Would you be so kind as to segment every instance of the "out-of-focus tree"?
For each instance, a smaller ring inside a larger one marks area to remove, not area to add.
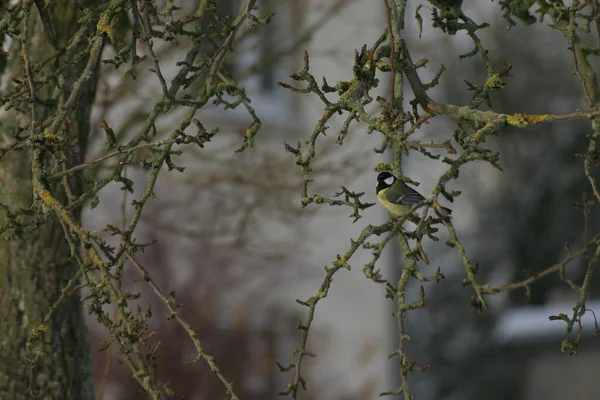
[[[188,2],[120,0],[106,1],[28,1],[0,5],[2,137],[0,141],[0,229],[1,233],[0,390],[1,398],[95,398],[83,305],[91,323],[94,352],[97,394],[102,397],[108,388],[127,397],[134,392],[144,392],[153,399],[201,393],[208,398],[252,394],[257,381],[273,380],[275,349],[285,339],[272,321],[287,321],[289,317],[274,311],[266,330],[249,316],[240,319],[222,312],[227,299],[253,295],[238,289],[267,270],[267,261],[282,260],[301,245],[297,239],[299,226],[289,223],[299,214],[292,197],[301,180],[281,164],[288,159],[266,139],[249,154],[259,130],[269,139],[276,129],[250,97],[276,86],[277,71],[328,20],[351,1],[338,0],[321,6],[305,25],[301,17],[309,10],[298,2],[197,0]],[[324,160],[315,170],[331,176],[357,169],[360,165],[340,157]],[[191,363],[189,375],[168,373],[184,361]],[[106,370],[137,383],[125,387]],[[181,249],[180,257],[164,256],[166,247]],[[259,398],[275,391],[273,382],[260,390]],[[161,249],[149,250],[156,240],[165,243]],[[151,319],[152,313],[161,317],[161,324]],[[177,263],[195,267],[191,273]],[[253,369],[259,378],[245,375]],[[269,232],[276,225],[279,235]]]

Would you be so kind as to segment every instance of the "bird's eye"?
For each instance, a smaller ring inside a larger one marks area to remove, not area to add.
[[[384,180],[384,181],[387,185],[391,186],[394,182],[395,178],[392,176],[389,177]]]

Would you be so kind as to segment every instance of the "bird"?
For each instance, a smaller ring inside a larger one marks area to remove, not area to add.
[[[391,173],[386,171],[378,174],[376,188],[378,201],[395,216],[403,216],[410,212],[411,208],[416,204],[420,203],[426,200],[423,196],[404,182],[396,177]],[[448,208],[440,206],[446,213],[451,214],[452,211]]]

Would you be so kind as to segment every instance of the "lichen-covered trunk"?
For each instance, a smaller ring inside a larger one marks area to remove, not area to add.
[[[0,153],[0,331],[0,399],[94,399],[88,339],[80,295],[77,289],[78,269],[60,223],[52,213],[44,213],[33,206],[32,169],[32,151],[26,150]],[[35,1],[29,16],[27,46],[31,65],[40,65],[57,53],[55,48],[63,48],[80,27],[78,23],[82,11],[75,8],[77,2],[61,0],[47,4]],[[65,152],[67,166],[82,162],[90,127],[90,117],[96,82],[95,76],[80,98],[76,110],[65,123],[60,133],[75,145]],[[86,60],[82,59],[60,75],[65,80],[59,85],[60,80],[39,87],[36,97],[40,100],[35,113],[38,127],[60,107],[60,99],[69,95],[71,85],[83,70]],[[0,116],[0,148],[8,146],[15,142],[14,134],[31,135],[31,115],[17,110],[1,111]],[[2,82],[9,82],[8,89],[3,88],[0,95],[4,98],[10,94],[10,81],[26,79],[20,42],[13,41],[4,60],[4,68],[0,71]],[[56,182],[53,188],[55,197],[64,198],[66,183],[71,195],[76,196],[82,192],[82,183],[72,178],[69,182]],[[49,8],[45,11],[51,20],[42,24],[36,5]],[[64,60],[55,58],[44,68],[58,68],[65,65]],[[28,340],[33,335],[40,335],[33,345],[29,345]],[[49,171],[58,160],[48,157]],[[80,210],[73,210],[73,217],[79,219]],[[7,15],[0,5],[0,19]],[[22,110],[30,109],[31,104],[22,104]],[[55,102],[45,100],[56,100],[56,94],[61,89],[60,97]],[[44,319],[54,307],[50,320]]]
[[[0,399],[21,399],[30,398],[57,399],[93,399],[91,368],[87,335],[80,298],[77,291],[66,297],[49,322],[47,331],[42,333],[42,338],[30,352],[27,348],[26,340],[42,323],[46,314],[61,295],[61,290],[75,274],[77,268],[69,258],[70,252],[59,224],[54,219],[38,229],[28,230],[20,233],[21,237],[0,239]],[[0,162],[0,203],[12,209],[31,206],[30,154],[15,153],[5,156]],[[25,362],[37,354],[39,357],[32,367]],[[6,223],[6,214],[0,217],[0,224]]]

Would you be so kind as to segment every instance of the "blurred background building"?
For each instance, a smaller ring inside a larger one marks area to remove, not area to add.
[[[175,290],[185,317],[199,333],[201,341],[244,399],[276,399],[293,375],[279,372],[275,363],[289,364],[299,343],[298,323],[307,311],[294,301],[315,295],[324,277],[323,267],[344,251],[365,224],[381,224],[389,217],[381,208],[372,207],[354,224],[347,210],[320,206],[300,207],[299,171],[282,144],[305,140],[324,111],[323,106],[315,96],[292,93],[275,85],[303,67],[303,52],[306,48],[315,77],[325,76],[329,83],[351,79],[354,50],[373,43],[383,32],[386,18],[383,3],[370,0],[261,0],[260,4],[277,13],[271,24],[241,43],[237,58],[228,60],[232,74],[242,80],[263,125],[255,148],[239,155],[232,154],[249,121],[242,110],[205,109],[198,117],[208,130],[219,126],[220,132],[205,150],[181,158],[185,173],[163,173],[153,212],[147,216],[143,240],[160,240],[145,252],[145,263],[163,291]],[[573,358],[559,352],[565,326],[547,318],[559,309],[567,313],[575,301],[570,289],[555,277],[536,283],[529,299],[521,292],[492,296],[489,310],[480,315],[469,304],[471,289],[460,284],[465,275],[458,256],[441,242],[426,244],[431,263],[423,272],[432,273],[440,266],[447,280],[425,286],[429,307],[411,314],[408,332],[415,339],[407,351],[430,370],[412,377],[415,399],[511,399],[516,400],[597,399],[600,385],[593,373],[600,368],[600,348],[597,337],[585,338],[581,354]],[[565,241],[574,249],[581,244],[582,212],[574,206],[586,186],[581,163],[573,154],[583,151],[588,125],[571,121],[518,131],[509,129],[489,141],[489,147],[500,151],[504,174],[486,165],[468,165],[451,187],[464,193],[453,205],[455,224],[471,257],[481,265],[479,280],[496,284],[523,277],[525,269],[539,271],[563,258]],[[319,304],[308,348],[319,356],[305,362],[309,390],[300,398],[341,400],[370,399],[399,385],[396,359],[386,359],[396,346],[393,303],[385,299],[385,287],[365,279],[361,269],[371,254],[365,250],[352,260],[352,270],[337,272],[329,297]],[[481,36],[495,63],[511,62],[514,74],[506,90],[493,98],[494,109],[502,112],[559,113],[585,108],[580,88],[571,73],[570,59],[563,38],[545,27],[516,26],[507,31],[496,4],[465,0],[463,10],[476,21],[491,23]],[[484,71],[478,59],[458,60],[473,47],[466,35],[447,37],[432,29],[427,8],[420,10],[425,20],[421,40],[413,17],[419,2],[409,2],[406,39],[415,59],[428,57],[428,68],[419,70],[425,79],[433,77],[440,63],[448,67],[432,96],[440,101],[464,105],[471,99],[463,80],[484,80]],[[315,167],[313,192],[332,197],[342,185],[356,192],[365,191],[366,201],[375,201],[373,166],[386,158],[373,152],[382,139],[355,128],[341,147],[335,144],[339,124],[317,150],[322,157]],[[140,304],[151,304],[163,354],[157,372],[187,399],[222,399],[222,386],[203,364],[185,365],[193,350],[178,327],[166,320],[162,307],[132,273],[127,283],[142,293]],[[113,79],[100,85],[103,98],[94,116],[125,132],[139,124],[135,112],[161,91],[153,77],[140,93],[139,84]],[[99,396],[105,400],[144,398],[119,362],[117,353],[97,352],[94,362]],[[89,213],[87,224],[99,230],[127,218],[131,198],[116,185],[104,191],[100,203],[103,214]],[[427,194],[445,167],[413,153],[405,159],[404,170]],[[414,135],[417,140],[452,136],[454,122],[438,117]],[[382,262],[384,276],[394,280],[402,267],[401,257],[389,248]],[[569,266],[569,277],[580,280],[584,265]],[[128,107],[111,108],[115,94],[126,97]],[[179,58],[164,49],[165,70]],[[221,2],[224,15],[236,9],[235,0]],[[90,323],[95,344],[105,335]],[[144,181],[145,171],[131,169],[130,175]],[[386,79],[382,79],[379,95],[387,95]],[[599,281],[595,279],[593,293],[598,293]],[[594,333],[594,321],[584,331]],[[597,303],[589,304],[589,308],[600,311]]]

